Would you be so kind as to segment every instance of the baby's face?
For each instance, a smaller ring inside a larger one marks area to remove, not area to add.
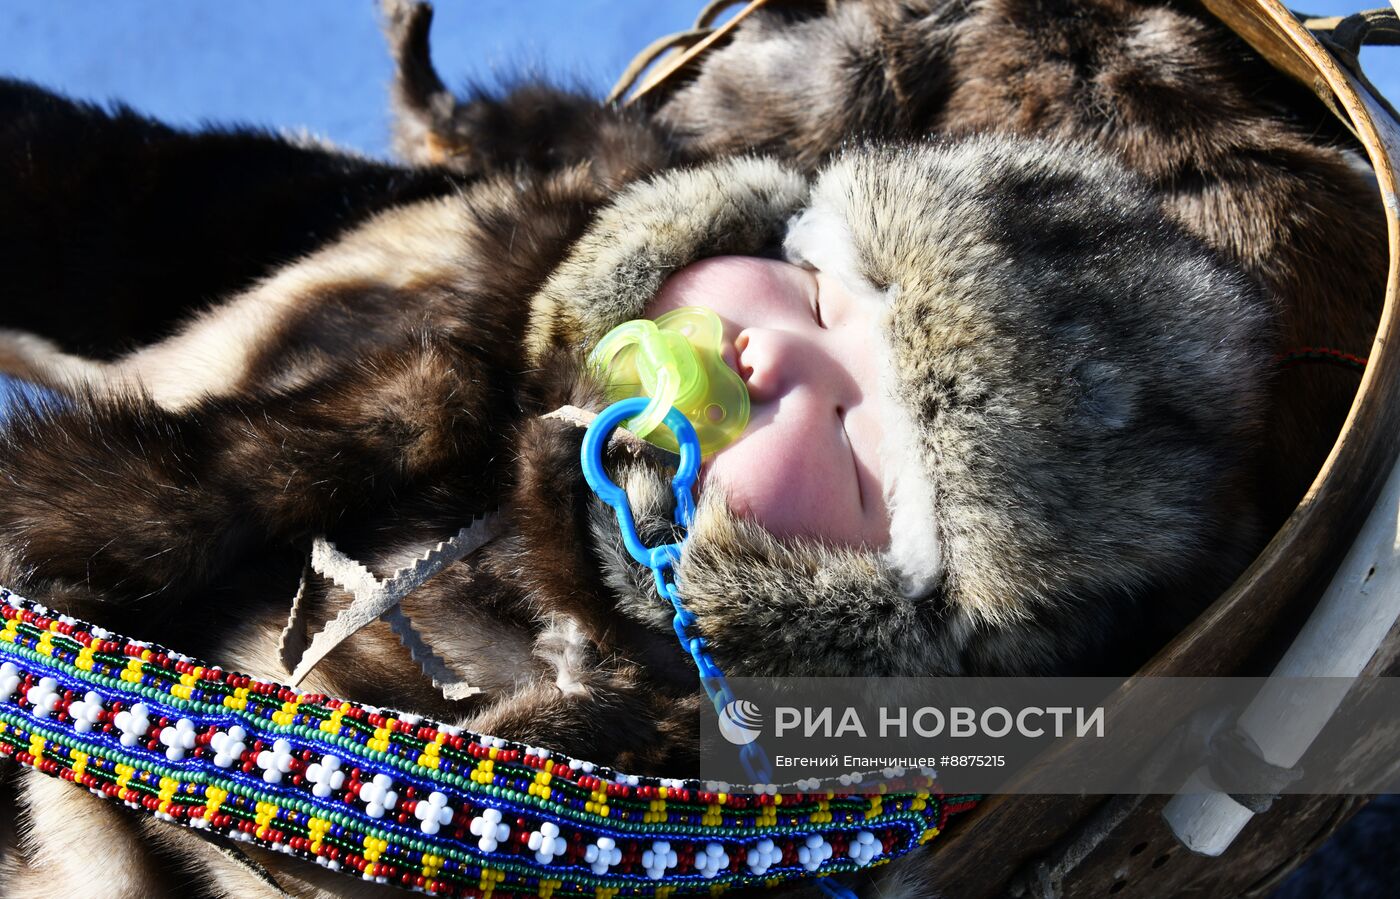
[[[820,538],[834,544],[879,547],[888,543],[890,527],[879,454],[883,433],[878,392],[878,364],[873,348],[879,338],[879,310],[873,303],[849,295],[833,277],[783,262],[751,257],[716,257],[691,264],[672,275],[646,309],[648,319],[684,305],[711,308],[724,323],[724,358],[747,383],[752,407],[750,423],[741,438],[706,462],[701,474],[723,487],[735,514],[754,520],[776,535]]]

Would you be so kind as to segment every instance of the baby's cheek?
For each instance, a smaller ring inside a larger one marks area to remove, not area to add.
[[[767,438],[764,429],[752,434],[716,455],[707,465],[705,476],[723,488],[735,515],[756,522],[779,537],[800,536],[841,539],[839,523],[832,520],[834,505],[828,501],[836,472],[830,471],[820,458],[812,458],[797,441]]]

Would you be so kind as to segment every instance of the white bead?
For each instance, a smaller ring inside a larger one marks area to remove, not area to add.
[[[21,680],[18,667],[8,661],[0,665],[0,702],[8,702],[16,691]]]
[[[483,811],[482,815],[471,820],[469,827],[470,832],[480,838],[478,844],[479,848],[486,852],[494,852],[500,843],[507,840],[510,832],[508,825],[501,823],[501,812],[494,808],[488,808]]]
[[[773,865],[781,860],[782,852],[771,839],[765,838],[753,846],[746,855],[745,861],[752,873],[756,875],[762,875]]]
[[[803,846],[798,849],[798,862],[808,871],[815,871],[826,861],[833,856],[833,848],[819,835],[814,834],[807,837]]]
[[[210,746],[215,751],[214,763],[221,768],[226,768],[239,764],[246,749],[246,742],[247,733],[241,726],[235,725],[224,731],[217,732],[211,737]]]
[[[308,766],[305,778],[313,784],[313,795],[324,799],[343,785],[345,778],[344,772],[340,770],[341,764],[340,758],[331,754],[327,754],[322,757],[321,761]]]
[[[26,694],[26,700],[32,704],[31,714],[39,718],[46,718],[56,709],[61,697],[58,692],[57,681],[51,677],[46,677],[41,679],[39,683],[30,687]]]
[[[176,724],[162,729],[159,735],[159,742],[167,747],[165,754],[170,761],[178,761],[183,758],[186,751],[193,748],[197,740],[197,735],[192,722],[188,719],[182,718],[177,720]]]
[[[712,879],[729,866],[730,858],[721,843],[711,842],[705,846],[704,852],[696,854],[695,862],[696,870],[706,879]]]
[[[426,800],[420,800],[414,810],[414,814],[421,822],[422,831],[430,835],[437,833],[442,825],[450,824],[455,811],[448,805],[446,796],[439,792],[433,791]]]
[[[397,800],[397,793],[389,788],[394,784],[392,778],[385,774],[381,773],[375,775],[372,781],[362,786],[359,796],[362,801],[366,802],[366,814],[373,818],[382,818],[386,810],[394,808]]]
[[[538,830],[530,834],[527,843],[527,847],[535,852],[535,859],[542,864],[548,864],[555,858],[563,855],[566,849],[566,841],[561,838],[558,826],[553,822],[543,822]]]
[[[262,778],[266,783],[280,783],[283,775],[289,772],[292,766],[291,745],[288,740],[280,738],[275,741],[272,749],[260,752],[256,759],[256,765],[263,770]]]
[[[601,875],[606,873],[610,867],[620,864],[622,857],[621,849],[616,848],[615,839],[608,837],[599,837],[596,843],[585,848],[584,861],[589,864],[593,873]]]
[[[129,708],[118,713],[114,718],[114,725],[123,732],[120,742],[124,747],[131,747],[137,744],[140,738],[146,734],[149,728],[148,707],[143,703],[136,703]]]
[[[103,709],[101,697],[94,691],[88,691],[82,700],[76,700],[70,703],[68,713],[72,718],[75,731],[80,734],[89,732],[94,724],[100,720]]]
[[[643,853],[642,864],[649,878],[656,880],[664,876],[666,870],[678,866],[678,854],[671,849],[668,841],[657,841],[653,842],[653,847]]]
[[[859,865],[866,866],[882,852],[883,848],[870,831],[860,831],[854,839],[849,843],[847,855]]]

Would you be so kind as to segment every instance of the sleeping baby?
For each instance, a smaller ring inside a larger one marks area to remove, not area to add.
[[[687,304],[712,308],[724,321],[726,359],[748,384],[753,420],[740,440],[706,464],[700,516],[678,572],[683,593],[720,659],[738,672],[779,674],[977,674],[1123,672],[1222,590],[1259,547],[1251,478],[1267,356],[1265,303],[1254,284],[1163,221],[1149,197],[1116,166],[1080,147],[985,138],[940,146],[849,152],[807,188],[796,185],[790,211],[723,196],[697,214],[771,216],[783,245],[769,256],[703,258],[660,280],[673,261],[649,243],[654,215],[684,229],[689,217],[665,203],[633,209],[633,198],[670,199],[659,183],[622,200],[603,217],[542,294],[547,303],[596,303],[586,282],[600,263],[614,271],[597,280],[651,317]],[[616,556],[608,572],[636,615],[665,609]],[[783,174],[748,162],[731,189],[750,197],[778,197]],[[654,483],[631,488],[644,508],[665,496]]]

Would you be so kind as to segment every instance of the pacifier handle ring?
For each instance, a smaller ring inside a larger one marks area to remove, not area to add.
[[[630,555],[641,564],[658,568],[674,558],[675,544],[667,544],[654,548],[647,547],[637,534],[634,517],[625,490],[614,483],[603,468],[602,454],[609,436],[623,421],[640,413],[651,401],[650,397],[641,396],[623,399],[608,406],[587,428],[580,453],[584,476],[591,489],[616,511],[625,545]],[[687,529],[693,520],[695,508],[692,489],[698,477],[701,455],[698,437],[692,423],[673,406],[662,420],[675,436],[680,449],[679,464],[671,485],[676,504],[674,521]]]

